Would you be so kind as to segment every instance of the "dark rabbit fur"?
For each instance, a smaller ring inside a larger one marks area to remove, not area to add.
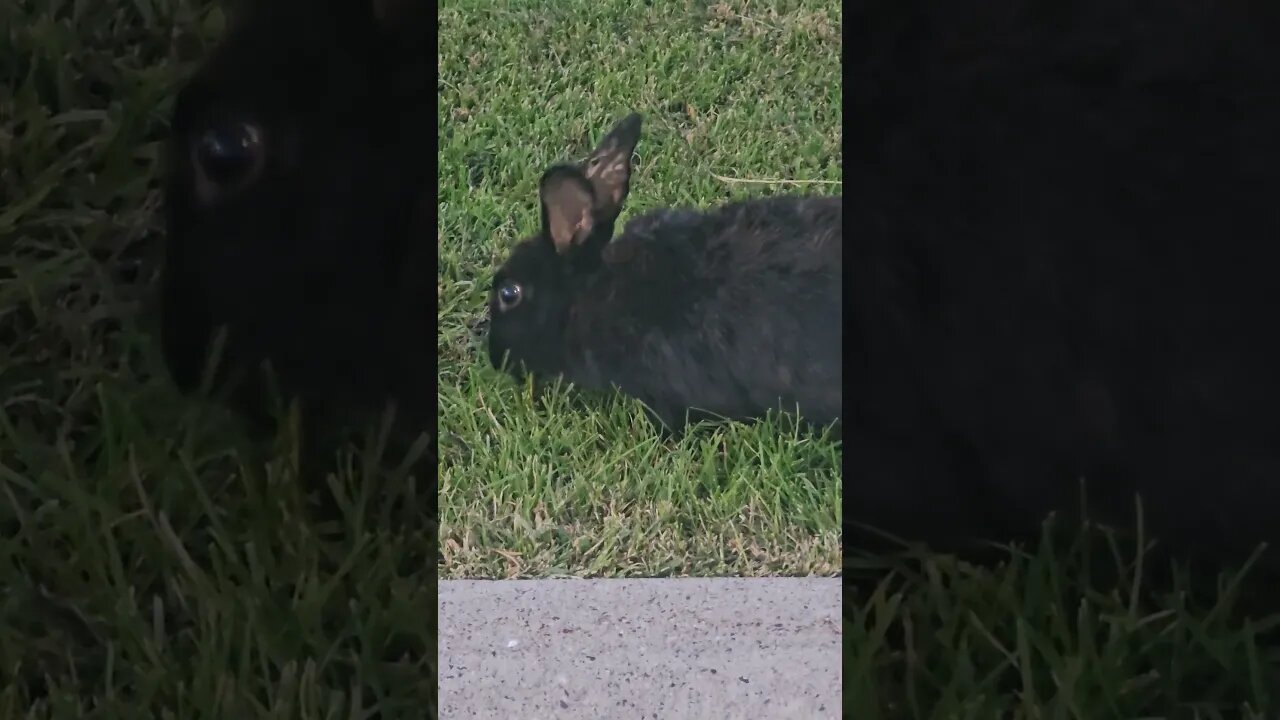
[[[392,398],[409,433],[427,429],[434,418],[432,252],[429,205],[434,199],[432,156],[434,100],[425,10],[411,0],[304,2],[297,0],[244,3],[225,40],[176,97],[164,190],[168,249],[162,279],[163,354],[173,378],[185,391],[197,388],[219,327],[228,330],[215,387],[230,391],[236,407],[258,420],[269,419],[263,363],[273,371],[283,398],[301,401],[305,432],[375,421]]]
[[[1073,2],[954,0],[950,2],[858,2],[850,6],[849,117],[847,182],[852,183],[847,443],[846,520],[947,547],[966,537],[1031,537],[1048,511],[1070,512],[1079,506],[1081,478],[1095,519],[1132,527],[1135,493],[1141,494],[1147,531],[1173,547],[1213,559],[1241,560],[1260,542],[1280,542],[1280,293],[1273,253],[1280,230],[1280,4],[1203,0],[1077,0]],[[1280,548],[1264,554],[1263,565],[1280,572]],[[845,534],[854,547],[866,536]]]
[[[759,419],[769,410],[798,411],[811,425],[826,426],[839,421],[841,408],[841,201],[839,197],[776,197],[728,204],[710,211],[658,210],[634,219],[614,238],[614,225],[629,189],[632,154],[640,135],[641,117],[636,113],[618,122],[584,163],[550,168],[541,179],[542,233],[520,243],[494,277],[490,301],[489,355],[493,365],[540,378],[560,376],[587,390],[616,388],[641,400],[666,429],[679,431],[689,418]]]

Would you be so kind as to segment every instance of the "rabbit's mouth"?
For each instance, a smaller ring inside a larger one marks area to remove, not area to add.
[[[483,347],[488,336],[491,323],[491,315],[490,311],[487,307],[485,311],[467,325],[470,335],[472,347],[477,348]]]
[[[518,381],[522,381],[528,373],[524,363],[518,359],[511,356],[510,352],[504,349],[495,348],[491,344],[488,354],[491,366],[495,369],[508,374]]]

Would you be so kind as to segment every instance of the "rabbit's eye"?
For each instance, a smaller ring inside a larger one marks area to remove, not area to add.
[[[260,133],[255,126],[241,122],[215,127],[208,130],[200,137],[195,149],[195,158],[201,172],[206,180],[218,189],[225,190],[247,180],[260,168],[262,156]]]
[[[508,283],[498,288],[497,295],[500,309],[506,311],[511,309],[518,305],[522,298],[523,294],[522,287],[516,283]]]

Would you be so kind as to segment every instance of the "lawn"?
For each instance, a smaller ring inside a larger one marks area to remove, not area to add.
[[[635,401],[609,396],[587,397],[563,388],[538,394],[491,369],[484,351],[487,290],[494,270],[517,240],[539,229],[538,178],[551,163],[582,158],[617,119],[634,110],[646,116],[623,222],[650,208],[676,205],[706,207],[728,199],[800,191],[838,194],[841,171],[840,13],[837,3],[808,1],[765,4],[574,2],[450,2],[440,9],[439,325],[440,511],[443,578],[476,577],[739,575],[835,575],[840,567],[840,451],[837,445],[767,425],[703,427],[678,441],[661,441]],[[783,178],[803,185],[761,182]]]
[[[105,1],[18,0],[0,4],[0,718],[226,718],[421,717],[434,688],[435,548],[427,531],[381,526],[378,503],[358,497],[346,506],[343,533],[300,519],[303,494],[325,490],[300,485],[284,450],[269,463],[251,459],[223,412],[177,396],[166,380],[156,353],[154,286],[161,244],[156,169],[174,89],[222,31],[223,19],[208,0]],[[362,473],[344,471],[334,478],[341,496],[351,498]]]
[[[876,718],[1067,719],[1274,720],[1280,688],[1280,615],[1259,605],[1274,603],[1275,592],[1264,593],[1245,571],[1224,572],[1213,590],[1193,590],[1184,569],[1176,566],[1171,578],[1148,553],[1155,539],[1127,541],[1096,527],[1074,534],[1074,542],[1044,541],[1034,548],[1012,548],[1005,563],[979,568],[947,556],[908,552],[892,559],[853,552],[846,562],[846,577],[860,580],[858,591],[845,593],[845,717]]]

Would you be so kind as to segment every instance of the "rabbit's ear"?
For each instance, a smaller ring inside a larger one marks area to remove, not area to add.
[[[640,113],[632,113],[617,123],[605,136],[594,151],[581,166],[583,173],[593,186],[598,216],[603,220],[613,221],[620,212],[629,187],[632,155],[639,139],[642,122]]]
[[[564,166],[550,168],[544,175],[540,183],[540,194],[544,237],[550,238],[557,252],[563,255],[582,246],[591,235],[595,225],[594,208],[595,200],[591,183],[575,168]]]

